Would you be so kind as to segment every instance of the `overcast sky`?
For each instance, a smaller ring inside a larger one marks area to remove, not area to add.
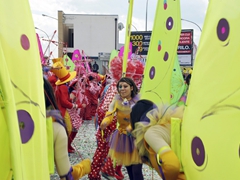
[[[66,0],[58,1],[60,0],[29,0],[30,6],[32,13],[35,26],[36,27],[44,31],[51,37],[53,33],[58,27],[57,20],[47,17],[42,16],[43,13],[54,18],[58,18],[57,17],[58,10],[62,10],[66,14],[111,14],[119,16],[119,22],[122,22],[125,27],[128,10],[128,0]],[[180,0],[181,4],[181,18],[187,20],[191,21],[197,24],[197,25],[186,21],[182,21],[182,29],[194,29],[194,42],[198,45],[201,33],[200,29],[198,27],[202,28],[208,4],[208,0]],[[152,30],[156,8],[157,0],[135,0],[134,4],[132,22],[133,26],[139,31],[145,31],[146,25],[146,9],[147,11],[147,30]],[[121,30],[119,35],[119,39],[120,43],[124,43],[125,37],[125,30]],[[46,34],[39,30],[36,30],[40,37],[43,37],[47,39]],[[53,50],[56,55],[57,53],[57,48],[55,45],[51,45],[51,50]],[[45,44],[48,42],[42,42],[43,49],[44,51]],[[53,40],[58,40],[57,33]],[[148,3],[148,8],[146,8],[147,6]]]

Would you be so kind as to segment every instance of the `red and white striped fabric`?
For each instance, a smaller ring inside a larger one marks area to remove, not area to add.
[[[69,114],[71,119],[72,125],[73,130],[74,130],[78,131],[83,122],[83,121],[79,115],[80,113],[78,109],[71,108],[73,109],[67,109],[67,110]]]

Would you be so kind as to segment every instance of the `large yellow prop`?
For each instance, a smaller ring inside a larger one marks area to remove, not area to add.
[[[1,19],[0,24],[0,95],[0,118],[1,146],[0,151],[1,155],[0,166],[0,175],[1,179],[12,179],[12,172],[15,180],[41,180],[49,179],[48,161],[47,154],[46,126],[45,109],[41,64],[38,49],[37,41],[29,5],[27,0],[18,1],[12,0],[7,1],[0,1],[0,15]]]
[[[143,84],[141,90],[141,99],[148,99],[152,101],[158,105],[167,103],[170,104],[171,80],[172,73],[179,39],[181,30],[180,4],[180,0],[159,0],[158,3],[155,16],[154,25],[150,42],[149,51],[147,57],[147,62],[145,66]]]
[[[187,179],[192,180],[236,180],[240,179],[240,85],[239,81],[240,73],[240,38],[239,34],[240,26],[240,13],[239,9],[240,5],[240,0],[210,0],[195,63],[187,99],[187,104],[184,115],[182,129],[182,162]]]
[[[133,8],[134,0],[128,0],[129,2],[128,14],[127,18],[126,27],[125,42],[124,49],[123,61],[122,70],[122,76],[125,77],[126,75],[127,63],[129,51],[130,38],[131,32],[132,18]]]

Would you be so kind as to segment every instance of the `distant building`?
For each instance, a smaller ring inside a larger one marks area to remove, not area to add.
[[[118,15],[110,15],[88,14],[66,14],[62,11],[58,11],[58,42],[59,40],[58,56],[61,57],[63,53],[67,51],[70,58],[72,53],[75,49],[83,50],[88,57],[95,60],[98,60],[99,53],[111,53],[111,50],[118,49],[119,43]],[[99,71],[101,71],[101,62],[98,62],[99,66]]]
[[[88,56],[96,56],[97,58],[99,52],[110,52],[114,49],[118,48],[119,37],[118,22],[118,15],[81,14],[64,14],[63,11],[58,11],[58,34],[59,42],[67,43],[68,51],[71,52],[76,49],[84,50]],[[64,44],[60,44],[59,52],[59,56],[62,56]]]

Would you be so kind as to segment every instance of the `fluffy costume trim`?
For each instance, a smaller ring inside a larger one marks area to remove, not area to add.
[[[131,64],[134,64],[136,70],[134,76],[133,74],[133,79],[137,78],[141,78],[144,72],[144,66],[142,62],[137,60],[133,61],[135,60],[130,61],[133,63]]]
[[[154,108],[154,109],[149,111],[146,115],[146,117],[141,117],[141,119],[143,119],[147,118],[151,121],[148,123],[147,121],[135,123],[135,129],[132,133],[135,138],[136,138],[135,143],[136,146],[139,151],[140,156],[146,156],[148,153],[147,149],[145,148],[144,141],[144,136],[146,132],[151,126],[158,125],[163,125],[169,123],[171,123],[171,118],[177,118],[182,119],[183,112],[184,110],[184,106],[177,107],[173,107],[165,105],[160,105],[162,106],[158,106],[158,108]]]
[[[112,78],[116,80],[116,81],[120,80],[120,79],[122,76],[122,64],[123,60],[122,58],[117,56],[116,58],[115,56],[115,58],[111,60],[110,65],[110,72],[112,76]]]
[[[126,77],[129,77],[133,79],[133,80],[141,78],[144,71],[144,65],[139,61],[132,60],[128,60],[127,62]],[[123,58],[121,57],[115,57],[110,63],[110,72],[114,80],[119,81],[121,79],[122,75],[122,68]],[[134,82],[137,84],[140,82]]]

